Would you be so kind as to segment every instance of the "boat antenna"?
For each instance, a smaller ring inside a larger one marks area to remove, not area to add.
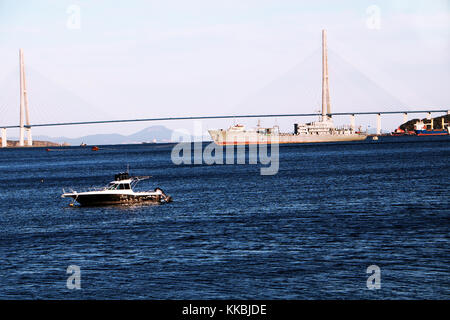
[[[127,171],[125,172],[129,173],[129,163],[127,163]]]

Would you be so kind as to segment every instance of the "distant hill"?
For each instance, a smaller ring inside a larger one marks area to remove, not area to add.
[[[159,143],[164,142],[171,142],[172,130],[169,129],[163,126],[158,125],[156,126],[152,126],[130,135],[112,134],[99,134],[83,136],[78,138],[59,137],[37,136],[33,138],[35,139],[51,141],[59,143],[68,143],[71,145],[80,145],[81,143],[85,143],[89,145],[121,144],[129,144],[147,142],[153,142],[155,141]]]
[[[159,126],[151,126],[131,135],[127,136],[130,140],[131,139],[141,142],[152,142],[155,138],[157,142],[171,142],[172,132],[173,131],[163,126],[157,125]]]

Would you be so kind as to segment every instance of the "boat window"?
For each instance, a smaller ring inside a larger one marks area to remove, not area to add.
[[[113,183],[110,183],[107,189],[110,190],[115,190],[117,188],[117,184]]]

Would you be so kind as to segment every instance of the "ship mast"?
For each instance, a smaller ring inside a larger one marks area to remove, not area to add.
[[[330,118],[326,115],[331,113],[330,103],[329,86],[328,66],[327,47],[326,30],[322,30],[322,121],[326,121]]]

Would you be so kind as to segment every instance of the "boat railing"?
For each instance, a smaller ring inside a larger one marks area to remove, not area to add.
[[[71,193],[91,192],[92,191],[103,191],[107,189],[107,187],[85,187],[82,189],[75,190],[75,189],[71,187],[69,188],[68,188]],[[64,187],[63,189],[63,193],[65,193]]]
[[[82,189],[75,190],[73,187],[67,189],[69,189],[71,193],[75,193],[99,191],[103,191],[108,190],[110,186],[109,185],[107,186],[99,187],[97,186],[85,187]],[[134,188],[140,181],[145,180],[151,178],[151,176],[133,176],[135,177],[130,177],[131,183],[130,181],[131,190],[135,189]],[[64,189],[63,188],[63,193],[65,193]]]

